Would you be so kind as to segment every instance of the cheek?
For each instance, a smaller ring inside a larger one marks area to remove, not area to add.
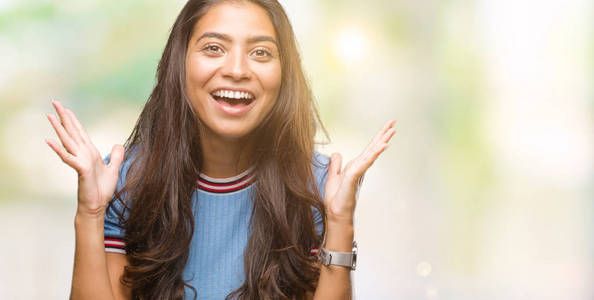
[[[217,65],[212,61],[202,59],[197,55],[189,56],[186,62],[186,79],[187,89],[193,101],[195,97],[204,86],[216,71]]]
[[[278,95],[281,83],[281,68],[280,63],[274,63],[276,64],[271,64],[259,66],[258,71],[259,77],[262,85],[267,94],[276,98]]]

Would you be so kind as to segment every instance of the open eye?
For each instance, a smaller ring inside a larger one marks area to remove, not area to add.
[[[221,54],[223,51],[221,47],[215,44],[207,44],[202,50],[210,54]]]
[[[258,58],[263,58],[272,57],[272,54],[267,49],[263,48],[259,47],[261,48],[256,48],[252,53],[252,55]]]

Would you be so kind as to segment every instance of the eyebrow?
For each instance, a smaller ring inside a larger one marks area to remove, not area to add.
[[[230,36],[225,34],[214,32],[206,32],[200,36],[197,40],[196,43],[198,43],[201,39],[206,38],[214,38],[226,41],[227,42],[231,42],[232,40]],[[251,37],[246,41],[250,44],[258,42],[268,41],[274,43],[278,48],[278,44],[277,42],[273,37],[265,35],[261,35],[259,36],[255,36]]]

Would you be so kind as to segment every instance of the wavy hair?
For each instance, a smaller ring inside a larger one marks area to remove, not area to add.
[[[197,291],[183,280],[182,273],[187,262],[194,225],[191,200],[202,165],[201,140],[198,129],[202,124],[193,110],[186,92],[185,56],[194,25],[212,5],[226,0],[189,0],[175,21],[157,69],[156,84],[126,144],[126,160],[134,149],[134,157],[127,175],[125,185],[117,194],[114,201],[123,201],[128,215],[125,220],[120,214],[124,226],[127,255],[130,265],[126,267],[121,282],[131,288],[135,299],[183,299],[185,286]],[[321,224],[326,223],[325,211],[312,168],[315,132],[320,128],[327,139],[328,135],[321,123],[312,94],[303,71],[294,33],[288,18],[281,5],[276,0],[245,0],[256,4],[266,10],[274,26],[279,45],[282,76],[279,97],[271,111],[248,137],[256,146],[250,160],[255,167],[257,179],[250,221],[250,235],[244,254],[245,281],[239,288],[228,295],[226,299],[305,299],[306,293],[315,290],[320,270],[309,250],[320,245],[326,229],[323,224],[321,236],[317,234],[313,208],[318,210]]]

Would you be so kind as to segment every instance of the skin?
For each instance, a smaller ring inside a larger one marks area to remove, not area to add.
[[[380,155],[389,146],[389,142],[395,133],[395,120],[389,120],[375,136],[361,154],[342,167],[342,156],[338,153],[332,153],[325,190],[324,203],[328,217],[327,224],[326,243],[323,247],[331,251],[351,252],[354,235],[354,215],[358,191],[363,178],[364,174]],[[350,268],[339,266],[332,265],[328,266],[321,266],[318,284],[314,294],[310,299],[320,300],[325,299],[351,299],[352,293],[350,274]]]
[[[251,146],[245,137],[268,115],[277,100],[281,83],[281,66],[274,27],[265,10],[259,6],[248,2],[225,2],[212,6],[196,25],[190,40],[186,58],[186,80],[192,107],[204,125],[199,128],[202,138],[204,165],[202,172],[211,177],[231,177],[249,168],[246,160],[236,161],[237,157],[247,158],[250,154],[238,156],[242,148],[250,151]],[[210,93],[219,87],[232,87],[250,90],[255,96],[255,106],[244,115],[238,116],[229,115],[218,108]]]
[[[204,172],[211,177],[231,177],[248,168],[245,161],[239,161],[235,159],[250,133],[270,111],[277,100],[281,72],[277,46],[272,41],[248,42],[252,36],[266,36],[276,39],[272,24],[263,9],[250,3],[236,2],[225,2],[212,7],[197,24],[189,44],[186,60],[187,76],[186,81],[192,106],[205,126],[199,129],[203,137],[205,167]],[[46,142],[64,162],[78,173],[78,204],[75,219],[76,242],[71,299],[131,299],[131,291],[119,282],[128,261],[124,254],[114,253],[105,253],[103,238],[104,217],[107,204],[115,191],[119,169],[124,155],[124,149],[120,144],[112,148],[110,164],[106,165],[74,113],[56,101],[52,101],[58,115],[48,114],[48,118],[62,144],[48,138]],[[357,192],[364,174],[386,148],[396,131],[394,127],[395,121],[391,120],[385,123],[361,154],[342,167],[342,156],[338,153],[332,153],[324,197],[328,219],[325,249],[335,251],[350,252],[354,234],[354,214]],[[217,86],[235,86],[251,89],[256,95],[256,106],[248,113],[239,117],[233,117],[223,114],[214,107],[207,94]],[[321,268],[320,278],[315,293],[309,295],[309,299],[351,299],[350,269],[333,265]],[[226,41],[219,38],[198,39],[206,32],[224,33],[227,37]],[[272,56],[264,58],[262,52],[253,50],[266,47]],[[208,44],[217,44],[220,50],[215,47],[203,48]]]

